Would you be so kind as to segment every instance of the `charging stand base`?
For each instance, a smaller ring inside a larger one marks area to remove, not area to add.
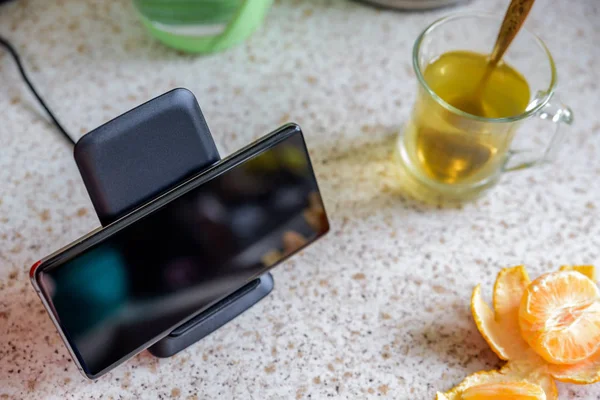
[[[157,357],[170,357],[213,332],[245,311],[270,293],[274,286],[274,281],[271,273],[266,273],[235,292],[196,317],[172,331],[169,335],[152,346],[148,348],[149,352]]]
[[[196,99],[187,89],[174,89],[114,119],[85,135],[76,145],[74,156],[86,187],[102,225],[108,225],[188,177],[205,169],[221,159]],[[248,309],[270,293],[274,285],[271,273],[266,273],[174,330],[147,350],[157,357],[170,357],[210,334]]]

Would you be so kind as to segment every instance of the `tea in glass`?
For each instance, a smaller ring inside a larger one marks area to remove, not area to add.
[[[508,148],[509,140],[512,136],[512,132],[508,135],[497,135],[483,125],[476,128],[471,124],[465,123],[424,94],[420,94],[416,103],[413,119],[406,129],[405,136],[405,144],[409,157],[416,162],[428,177],[444,183],[459,183],[470,179],[495,168]],[[530,100],[530,90],[526,79],[514,68],[506,63],[501,63],[491,71],[484,86],[479,87],[488,66],[488,55],[467,51],[453,51],[443,54],[425,68],[423,75],[429,87],[439,97],[447,103],[463,112],[485,118],[501,118],[515,116],[524,112]]]

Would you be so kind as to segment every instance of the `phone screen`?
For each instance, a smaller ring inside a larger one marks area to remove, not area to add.
[[[301,133],[297,132],[280,142],[191,190],[134,223],[126,226],[99,243],[77,254],[71,258],[41,269],[36,279],[66,338],[88,377],[97,377],[142,349],[155,339],[271,268],[279,261],[313,241],[328,230],[328,224],[316,180]]]

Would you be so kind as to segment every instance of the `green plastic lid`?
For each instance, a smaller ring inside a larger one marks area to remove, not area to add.
[[[160,41],[169,46],[183,51],[195,53],[210,53],[225,49],[241,42],[253,33],[262,22],[273,0],[133,0],[139,12],[143,23],[150,33]]]

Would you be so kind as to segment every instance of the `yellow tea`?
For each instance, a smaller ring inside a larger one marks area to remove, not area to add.
[[[428,177],[440,182],[448,184],[478,181],[487,176],[503,161],[513,136],[516,125],[507,123],[505,131],[490,122],[463,117],[444,107],[432,96],[427,94],[422,87],[416,103],[412,121],[408,124],[404,136],[404,144],[408,157],[422,169]],[[527,81],[517,70],[505,63],[501,63],[482,81],[486,72],[488,55],[465,51],[452,51],[442,55],[427,66],[423,72],[424,79],[431,90],[442,100],[466,113],[490,119],[516,116],[524,112],[530,100],[530,90]]]

